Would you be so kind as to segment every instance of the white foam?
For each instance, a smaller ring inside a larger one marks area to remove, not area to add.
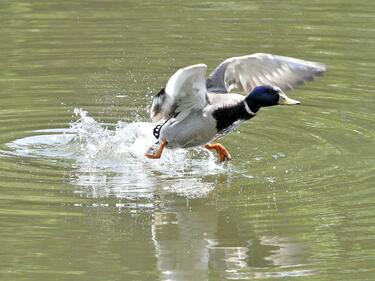
[[[115,196],[119,198],[135,199],[140,198],[152,199],[157,191],[174,193],[191,198],[203,197],[213,190],[214,185],[205,181],[204,177],[228,172],[226,164],[217,164],[217,156],[203,148],[164,150],[161,159],[148,159],[143,155],[156,140],[152,133],[155,124],[147,122],[132,122],[128,123],[120,121],[116,124],[100,124],[85,111],[81,109],[75,109],[74,111],[79,120],[71,123],[69,129],[55,129],[40,131],[35,131],[36,135],[16,140],[8,144],[15,154],[25,157],[30,157],[46,159],[53,157],[54,159],[73,160],[68,181],[76,187],[76,193],[82,196],[99,197]]]

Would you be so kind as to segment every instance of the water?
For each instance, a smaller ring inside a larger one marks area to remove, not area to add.
[[[375,42],[374,1],[279,1],[196,1],[172,3],[164,1],[68,1],[43,2],[3,1],[0,5],[0,260],[0,280],[242,280],[280,278],[289,280],[374,280],[375,274],[374,166],[374,80],[375,56],[371,47]],[[210,72],[226,57],[265,52],[319,61],[328,65],[329,70],[326,76],[291,93],[291,97],[302,101],[302,106],[267,108],[221,141],[234,157],[230,163],[218,163],[214,154],[202,148],[167,151],[161,160],[152,161],[143,157],[143,153],[152,140],[147,111],[152,97],[177,68],[196,63],[206,63]]]

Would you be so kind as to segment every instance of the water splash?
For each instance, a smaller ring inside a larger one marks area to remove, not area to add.
[[[155,192],[166,191],[193,198],[206,196],[214,187],[213,183],[204,182],[203,177],[225,172],[225,168],[221,165],[216,163],[216,156],[210,152],[200,148],[188,150],[179,149],[171,150],[165,150],[160,160],[148,160],[144,155],[147,150],[155,141],[152,131],[154,124],[146,122],[134,122],[130,123],[118,122],[113,131],[99,124],[83,110],[76,109],[75,113],[80,117],[77,121],[71,124],[71,129],[76,132],[75,142],[82,155],[77,162],[78,172],[74,182],[77,186],[88,187],[92,190],[93,196],[108,196],[114,193],[117,197],[136,198],[154,198]],[[107,176],[110,171],[111,176]]]
[[[114,130],[110,130],[108,126],[104,126],[100,124],[93,118],[88,115],[88,112],[81,109],[75,109],[74,113],[81,118],[76,121],[71,123],[69,128],[77,134],[74,141],[77,145],[77,149],[85,159],[93,159],[97,160],[101,158],[111,158],[117,159],[119,156],[123,159],[130,157],[143,159],[147,148],[155,142],[155,139],[151,133],[154,126],[152,123],[144,122],[137,122],[127,123],[119,121]]]
[[[112,196],[134,200],[141,199],[153,199],[156,194],[174,193],[189,198],[204,197],[216,187],[212,181],[205,180],[205,177],[229,172],[226,164],[218,164],[216,155],[203,148],[165,150],[161,158],[157,160],[151,160],[143,156],[148,148],[156,141],[152,133],[154,124],[147,122],[132,122],[128,123],[120,121],[116,124],[100,124],[83,109],[75,109],[74,112],[78,119],[70,124],[70,129],[54,129],[33,131],[35,135],[16,140],[8,144],[14,154],[26,157],[32,157],[40,159],[71,160],[70,173],[66,180],[76,188],[75,192],[80,195],[98,198]]]

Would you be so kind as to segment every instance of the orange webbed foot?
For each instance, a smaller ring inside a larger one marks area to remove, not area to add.
[[[216,152],[219,154],[219,158],[220,162],[222,162],[226,160],[231,160],[231,156],[224,146],[218,143],[214,143],[216,144],[208,144],[204,146],[206,149],[218,151]]]
[[[150,147],[145,156],[150,159],[159,159],[161,157],[163,150],[168,143],[166,139],[163,139],[159,146],[157,147],[154,146],[158,144],[158,143]]]

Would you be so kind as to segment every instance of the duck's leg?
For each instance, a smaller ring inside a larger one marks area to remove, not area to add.
[[[219,158],[221,162],[225,161],[226,160],[231,160],[231,157],[229,153],[224,146],[218,143],[213,143],[215,144],[206,144],[204,147],[207,149],[212,150],[216,150],[219,155]]]
[[[151,146],[145,155],[147,158],[152,159],[159,159],[161,157],[163,150],[168,143],[166,139],[163,139],[159,146],[156,150],[156,152],[154,146]]]

